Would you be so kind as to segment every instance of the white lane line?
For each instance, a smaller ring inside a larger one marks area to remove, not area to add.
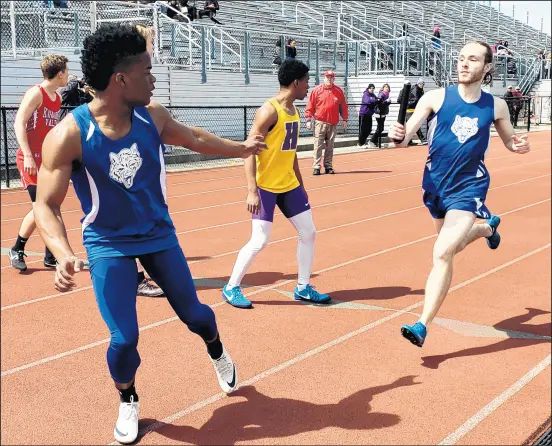
[[[471,431],[513,396],[520,391],[551,364],[551,355],[549,355],[538,364],[525,375],[481,409],[477,412],[457,429],[442,440],[438,445],[454,445],[463,437]]]
[[[368,331],[384,323],[394,319],[410,311],[423,305],[423,300],[410,306],[379,319],[320,346],[295,357],[250,378],[239,384],[239,387],[249,386],[296,364]],[[140,430],[139,435],[140,437],[161,427],[166,424],[171,424],[179,419],[184,417],[220,400],[227,395],[222,392],[211,396],[197,403],[171,415]],[[544,246],[521,256],[471,279],[457,285],[449,290],[452,292],[468,285],[480,279],[520,261],[550,247],[550,243]],[[550,355],[547,359],[550,365]],[[119,444],[114,442],[108,444]]]

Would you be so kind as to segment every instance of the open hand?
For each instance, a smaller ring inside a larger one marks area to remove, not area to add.
[[[264,142],[264,137],[261,135],[256,135],[249,138],[243,143],[244,149],[241,155],[242,158],[247,158],[251,155],[256,155],[260,153],[268,148]]]
[[[76,257],[72,256],[58,261],[56,269],[54,287],[61,292],[66,292],[76,287],[76,283],[74,279],[75,273],[81,271],[84,267],[84,262]]]
[[[24,171],[32,176],[37,175],[37,168],[36,163],[33,156],[31,155],[29,156],[24,156]]]
[[[254,214],[258,214],[260,209],[260,199],[259,195],[257,191],[252,191],[254,192],[249,192],[247,198],[246,203],[247,201],[247,208],[250,213]]]
[[[513,135],[512,138],[513,143],[512,146],[512,151],[519,154],[524,154],[529,152],[530,150],[530,146],[528,140],[528,135],[526,134],[521,136]]]

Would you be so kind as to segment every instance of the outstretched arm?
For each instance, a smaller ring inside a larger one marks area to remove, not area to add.
[[[189,127],[175,120],[164,106],[152,101],[148,107],[148,111],[154,120],[162,140],[165,144],[185,147],[195,152],[214,155],[220,155],[228,157],[237,157],[246,158],[253,154],[257,154],[266,148],[262,138],[250,138],[243,142],[238,142],[221,138],[198,127]]]
[[[46,246],[52,251],[58,262],[58,267],[56,272],[55,287],[60,291],[67,291],[76,286],[73,277],[74,273],[82,268],[82,262],[77,260],[69,243],[60,208],[65,198],[68,188],[72,170],[72,161],[80,160],[82,151],[79,130],[72,115],[69,115],[50,132],[44,140],[42,154],[42,165],[38,175],[37,199],[34,208],[34,214],[38,230]]]
[[[517,136],[510,120],[509,110],[505,100],[501,98],[496,97],[494,98],[495,114],[495,119],[494,123],[496,130],[507,149],[515,153],[523,154],[530,151],[530,146],[527,139],[528,135]]]

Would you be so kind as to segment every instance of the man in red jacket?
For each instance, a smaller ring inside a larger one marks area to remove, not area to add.
[[[313,175],[320,175],[321,162],[324,151],[324,163],[325,173],[330,174],[335,174],[332,163],[333,159],[334,143],[336,132],[340,114],[343,120],[343,128],[346,129],[348,117],[348,105],[343,90],[334,84],[335,80],[335,75],[333,71],[326,71],[324,74],[324,83],[314,88],[311,92],[305,112],[305,117],[307,121],[307,129],[312,130],[312,120],[313,116],[315,120],[314,139],[314,150]]]

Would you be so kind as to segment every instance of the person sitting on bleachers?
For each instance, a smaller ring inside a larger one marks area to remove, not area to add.
[[[167,3],[170,8],[167,8],[167,16],[172,19],[179,21],[185,21],[185,18],[181,15],[187,16],[190,20],[193,20],[194,14],[190,14],[190,6],[188,6],[188,0],[172,0]],[[179,11],[182,14],[178,14]]]
[[[217,12],[220,8],[217,0],[207,0],[204,5],[204,9],[200,11],[198,11],[198,18],[201,19],[204,17],[208,17],[214,22],[217,24],[221,25],[223,24],[216,19],[215,20],[216,10]]]

